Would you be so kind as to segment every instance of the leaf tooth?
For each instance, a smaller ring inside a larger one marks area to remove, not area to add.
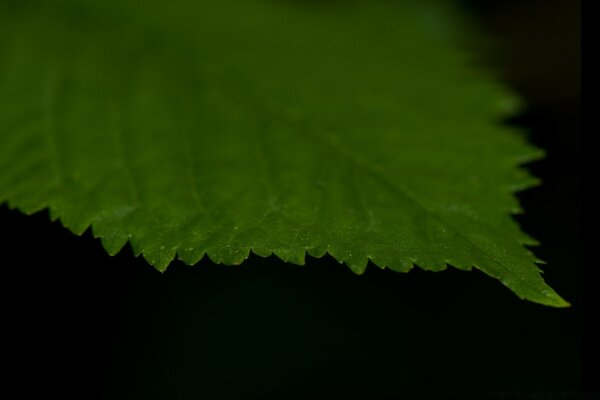
[[[145,260],[156,268],[159,272],[164,273],[172,261],[175,259],[176,251],[173,249],[167,252],[165,248],[162,245],[157,251],[153,248],[147,251],[142,252],[142,255]]]
[[[431,257],[429,258],[415,261],[415,264],[422,269],[429,271],[436,272],[440,272],[446,270],[448,266],[444,261],[440,260]]]
[[[472,271],[473,267],[473,265],[467,262],[463,262],[455,259],[446,259],[445,262],[447,265],[460,270],[467,271]]]
[[[305,265],[305,257],[306,251],[302,249],[285,248],[281,248],[274,251],[273,252],[276,256],[282,260],[282,261],[292,263],[298,265]]]
[[[62,224],[66,228],[70,230],[75,234],[79,236],[83,235],[91,226],[91,220],[87,219],[81,218],[81,216],[74,215],[71,213],[64,213],[59,217],[55,220]]]
[[[355,257],[351,255],[350,256],[347,260],[345,260],[346,265],[356,274],[358,275],[362,275],[365,271],[367,267],[369,262],[369,258],[365,256],[366,257]]]
[[[192,266],[200,262],[204,258],[206,251],[202,248],[191,246],[181,249],[177,253],[177,258],[186,264]]]
[[[206,253],[210,260],[217,264],[234,265],[240,265],[243,261],[249,257],[250,248],[242,248],[234,246],[229,245],[222,248],[212,249],[207,250]]]
[[[110,256],[114,256],[120,252],[124,248],[128,242],[128,238],[124,235],[114,234],[108,234],[104,236],[94,234],[94,237],[99,238],[103,246],[106,250]]]
[[[311,247],[307,247],[306,249],[306,253],[310,256],[316,258],[320,258],[324,257],[327,253],[326,249],[320,246],[313,246]]]
[[[266,258],[271,256],[272,254],[273,256],[273,251],[264,246],[251,246],[250,248],[251,252],[260,257]]]
[[[408,272],[416,266],[415,259],[406,258],[404,259],[395,260],[389,263],[384,263],[373,261],[377,266],[382,265],[382,268],[388,268],[393,271],[398,272],[404,273]]]

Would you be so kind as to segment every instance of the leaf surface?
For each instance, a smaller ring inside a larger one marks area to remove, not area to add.
[[[29,214],[49,207],[51,216],[79,235],[89,227],[111,255],[128,243],[151,264],[163,271],[175,257],[193,265],[206,254],[217,263],[239,264],[252,252],[264,257],[273,254],[286,261],[302,265],[306,253],[318,258],[328,253],[361,274],[369,263],[405,272],[415,266],[439,272],[449,265],[466,270],[477,268],[500,281],[522,298],[552,306],[568,305],[542,279],[534,256],[522,245],[535,243],[521,231],[509,214],[521,211],[513,193],[536,183],[519,165],[540,157],[540,151],[527,144],[519,134],[499,123],[514,103],[514,96],[477,68],[461,45],[460,18],[443,2],[315,2],[260,0],[141,2],[130,0],[58,0],[0,3],[0,200]]]

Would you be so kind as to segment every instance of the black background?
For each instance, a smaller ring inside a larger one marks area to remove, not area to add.
[[[547,159],[529,166],[545,183],[519,195],[526,214],[518,217],[524,230],[543,242],[534,252],[549,263],[543,267],[545,280],[573,305],[568,309],[554,309],[522,301],[497,282],[476,271],[431,273],[416,269],[405,275],[370,267],[364,276],[357,276],[331,258],[311,259],[302,267],[256,256],[237,267],[217,266],[205,259],[195,268],[176,263],[161,275],[142,260],[134,258],[129,248],[111,259],[89,232],[79,238],[48,219],[46,212],[27,217],[4,206],[0,208],[0,243],[2,275],[2,358],[5,391],[17,393],[16,398],[55,394],[63,398],[272,398],[361,397],[367,399],[436,398],[593,398],[593,380],[582,381],[582,291],[580,54],[580,8],[578,0],[511,1],[466,1],[465,5],[496,44],[485,52],[489,66],[527,100],[528,109],[508,123],[528,128],[532,141],[547,150]]]

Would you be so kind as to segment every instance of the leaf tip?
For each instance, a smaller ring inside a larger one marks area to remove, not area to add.
[[[545,294],[545,298],[538,303],[545,305],[557,308],[567,308],[571,307],[571,303],[570,303],[564,299],[552,290],[550,290]]]

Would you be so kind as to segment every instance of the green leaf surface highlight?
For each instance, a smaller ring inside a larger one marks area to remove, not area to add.
[[[535,242],[522,232],[509,214],[521,211],[513,193],[537,182],[518,165],[539,158],[540,151],[527,144],[519,133],[501,124],[515,98],[476,66],[462,43],[461,18],[446,2],[400,1],[326,2],[259,0],[169,1],[61,0],[45,1],[0,2],[0,201],[30,214],[48,207],[52,216],[78,235],[90,227],[110,254],[116,254],[126,243],[161,271],[175,258],[194,265],[206,254],[216,263],[239,264],[252,253],[302,265],[307,254],[318,258],[328,253],[359,274],[371,263],[403,273],[415,266],[438,272],[449,265],[464,270],[476,268],[497,279],[522,298],[552,306],[568,305],[541,278],[536,259],[524,246]]]

